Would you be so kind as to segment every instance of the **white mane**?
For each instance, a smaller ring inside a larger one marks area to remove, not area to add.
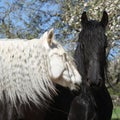
[[[53,31],[49,31],[51,32],[47,32],[39,39],[28,40],[24,39],[25,40],[17,39],[4,39],[0,40],[0,100],[3,101],[5,96],[10,103],[12,103],[15,107],[18,100],[21,104],[24,103],[28,103],[28,105],[31,100],[34,104],[38,104],[42,105],[41,100],[40,102],[39,98],[44,101],[46,98],[51,98],[51,90],[54,94],[55,92],[55,88],[52,82],[53,81],[66,87],[74,88],[75,87],[75,83],[80,84],[81,80],[81,77],[76,69],[72,59],[70,59],[70,58],[64,50],[61,45],[58,44],[53,38]]]
[[[17,99],[22,103],[28,103],[28,100],[31,101],[36,104],[40,103],[40,102],[37,95],[43,99],[44,100],[46,96],[49,97],[51,97],[49,92],[52,90],[54,93],[55,91],[55,90],[51,80],[48,74],[47,61],[47,51],[42,44],[45,38],[43,37],[42,36],[40,40],[36,39],[32,40],[27,40],[13,39],[15,40],[4,39],[0,40],[0,99],[2,102],[3,96],[3,91],[4,91],[6,96],[9,101],[15,105],[16,103],[16,99]]]

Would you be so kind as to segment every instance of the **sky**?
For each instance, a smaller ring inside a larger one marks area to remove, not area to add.
[[[115,44],[117,45],[111,49],[110,52],[112,54],[109,54],[108,59],[109,60],[114,60],[117,55],[120,59],[120,40],[118,40],[118,42],[117,40]]]

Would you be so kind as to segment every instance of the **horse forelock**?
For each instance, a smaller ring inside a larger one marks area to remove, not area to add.
[[[87,21],[89,22],[85,25],[87,26],[84,26],[81,32],[80,32],[78,41],[79,41],[81,45],[79,46],[83,46],[85,48],[86,54],[91,55],[96,54],[96,51],[100,51],[98,50],[101,49],[105,47],[107,43],[107,37],[106,37],[104,28],[102,27],[98,21],[92,20],[94,21],[90,20],[92,21]]]
[[[20,103],[29,103],[29,101],[31,101],[35,104],[40,104],[42,107],[42,101],[39,101],[39,98],[43,99],[41,100],[46,100],[47,97],[51,99],[51,95],[50,91],[53,91],[51,92],[55,93],[55,89],[53,84],[50,79],[50,77],[48,71],[47,59],[48,55],[48,50],[40,44],[38,43],[41,41],[37,40],[33,40],[28,41],[20,40],[10,40],[8,41],[0,41],[0,67],[1,71],[0,69],[1,76],[0,74],[0,100],[3,101],[3,90],[5,94],[5,95],[10,102],[15,106],[16,106],[17,98]]]

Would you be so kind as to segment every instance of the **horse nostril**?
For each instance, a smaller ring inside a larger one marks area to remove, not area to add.
[[[102,85],[102,81],[103,81],[102,77],[99,76],[98,81],[98,86],[101,86]]]
[[[89,86],[94,87],[98,87],[102,86],[102,79],[101,78],[99,79],[87,79],[86,81],[88,85]]]
[[[95,85],[99,87],[103,86],[102,85],[102,79],[98,79],[98,81],[97,79]]]
[[[99,79],[99,83],[98,86],[102,86],[103,81],[102,83],[103,80],[101,79],[103,78]]]
[[[88,86],[92,85],[91,84],[91,82],[89,78],[87,78],[86,81]]]
[[[97,86],[101,86],[101,80],[97,80],[99,81],[97,84]]]

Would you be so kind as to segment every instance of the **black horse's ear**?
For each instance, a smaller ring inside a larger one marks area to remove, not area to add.
[[[81,23],[82,25],[88,22],[88,19],[86,13],[87,12],[83,12],[81,18]]]
[[[100,22],[103,27],[106,27],[108,23],[108,15],[106,11],[104,11],[103,14],[102,18]]]

